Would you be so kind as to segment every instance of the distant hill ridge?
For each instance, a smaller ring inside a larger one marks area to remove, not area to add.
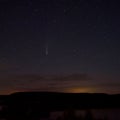
[[[16,92],[18,93],[14,93],[8,96],[6,100],[3,102],[9,106],[17,106],[19,107],[24,105],[39,106],[42,110],[43,108],[48,109],[58,110],[67,109],[82,109],[97,108],[95,109],[102,108],[120,108],[120,94],[115,94],[111,95],[102,93],[71,93],[53,92]]]

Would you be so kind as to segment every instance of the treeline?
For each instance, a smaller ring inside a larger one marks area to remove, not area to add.
[[[1,117],[0,120],[44,120],[42,119],[49,120],[107,120],[109,119],[105,116],[101,116],[101,118],[95,118],[95,117],[90,110],[84,110],[85,112],[85,114],[81,114],[81,113],[76,115],[76,111],[74,110],[67,110],[63,111],[63,114],[53,119],[50,117],[50,112],[36,111],[37,110],[31,111],[29,108],[28,111],[24,111],[24,110],[23,108],[24,113],[24,115],[22,111],[22,114],[20,110],[19,113],[10,114],[9,113],[4,116]],[[17,109],[16,111],[18,111]]]
[[[58,119],[55,120],[108,120],[106,116],[103,117],[102,115],[101,118],[95,118],[91,111],[90,110],[86,110],[85,113],[85,115],[79,114],[80,115],[76,115],[74,110],[67,110],[69,111],[64,111],[63,115],[56,118]]]

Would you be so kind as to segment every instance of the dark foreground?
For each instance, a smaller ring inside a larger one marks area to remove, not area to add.
[[[62,115],[55,118],[53,119],[62,120],[102,120],[109,119],[104,116],[103,118],[95,118],[92,113],[91,111],[94,109],[94,110],[118,109],[120,109],[120,95],[118,94],[114,95],[102,94],[90,94],[86,93],[78,94],[72,93],[74,94],[68,93],[63,93],[43,92],[22,92],[20,93],[16,93],[6,96],[0,96],[0,116],[1,120],[3,119],[8,120],[39,120],[44,118],[49,119],[50,119],[50,113],[53,112],[61,112],[62,110]],[[83,113],[81,113],[78,115],[77,116],[75,111],[85,111],[83,115]]]

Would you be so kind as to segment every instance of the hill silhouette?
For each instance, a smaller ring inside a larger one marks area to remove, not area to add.
[[[15,105],[26,104],[35,104],[40,105],[41,108],[57,110],[72,108],[79,109],[95,108],[99,109],[97,108],[119,108],[120,106],[120,95],[118,94],[110,95],[102,93],[66,93],[48,92],[17,92],[19,93],[14,93],[8,96],[5,102],[10,105],[10,104],[12,105],[17,104]]]
[[[55,111],[74,110],[79,110],[98,109],[106,109],[111,108],[109,109],[116,108],[120,108],[120,96],[119,94],[111,95],[100,93],[66,93],[48,92],[17,92],[19,93],[14,93],[10,95],[4,96],[0,96],[0,100],[3,106],[2,113],[1,111],[2,115],[0,115],[4,118],[12,120],[27,119],[35,119],[35,117],[39,118],[49,116],[49,113],[53,111],[53,112]]]

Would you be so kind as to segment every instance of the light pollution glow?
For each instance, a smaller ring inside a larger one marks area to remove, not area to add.
[[[96,91],[95,89],[91,88],[85,88],[81,87],[83,88],[79,87],[75,87],[77,88],[71,88],[64,90],[65,92],[70,93],[92,93]]]
[[[91,93],[95,92],[95,90],[91,88],[81,88],[75,87],[77,88],[67,88],[60,90],[61,89],[57,90],[48,90],[46,91],[53,92],[58,92],[71,93]],[[26,89],[27,90],[24,90],[20,89],[22,90],[12,89],[14,90],[10,89],[7,89],[9,90],[4,90],[0,92],[1,96],[3,94],[9,95],[7,94],[11,94],[15,92],[20,92],[31,91]],[[32,90],[32,91],[36,92],[34,91],[40,91],[38,90]],[[45,90],[39,90],[43,92]]]
[[[32,92],[30,91],[39,92],[46,92],[44,91],[48,92],[46,91],[51,92],[56,92],[71,93],[109,93],[107,94],[111,93],[109,94],[119,93],[120,91],[116,90],[115,88],[111,88],[110,86],[110,88],[106,88],[95,86],[94,87],[92,86],[84,87],[86,86],[82,87],[70,87],[64,88],[66,87],[57,89],[56,88],[50,89],[49,88],[47,89],[43,88],[45,89],[28,89],[27,88],[25,89],[20,88],[20,89],[15,88],[17,89],[13,88],[14,89],[10,88],[12,89],[8,88],[10,89],[5,89],[0,91],[0,95],[6,95],[16,92]]]

